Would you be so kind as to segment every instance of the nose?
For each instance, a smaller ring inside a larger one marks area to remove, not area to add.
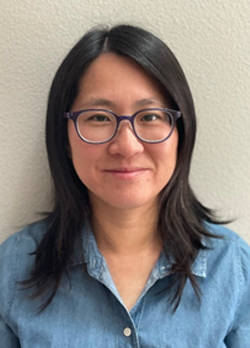
[[[143,144],[136,136],[133,130],[132,126],[128,120],[123,120],[120,124],[117,132],[114,138],[110,143],[109,150],[110,154],[115,155],[119,154],[120,155],[127,158],[131,157],[142,152],[143,152],[144,148]]]

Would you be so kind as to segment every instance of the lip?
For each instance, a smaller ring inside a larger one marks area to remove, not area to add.
[[[117,167],[119,168],[108,169],[104,170],[104,172],[110,174],[114,177],[122,179],[129,179],[137,177],[144,174],[145,172],[149,171],[149,168],[131,167]]]

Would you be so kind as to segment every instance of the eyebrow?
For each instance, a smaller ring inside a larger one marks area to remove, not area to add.
[[[155,97],[150,97],[152,98],[147,98],[140,100],[135,103],[136,107],[137,105],[140,106],[150,106],[154,105],[159,104],[163,105],[163,101],[159,98]]]
[[[114,105],[114,103],[109,100],[101,98],[91,98],[89,101],[85,102],[82,104],[81,105],[81,106],[88,107],[108,106],[109,107]]]
[[[116,103],[110,100],[102,98],[91,98],[90,100],[80,105],[82,106],[79,107],[109,107],[111,108],[116,106]],[[160,98],[154,97],[149,97],[151,98],[146,98],[139,100],[134,103],[134,106],[150,106],[158,104],[164,105],[164,104]]]

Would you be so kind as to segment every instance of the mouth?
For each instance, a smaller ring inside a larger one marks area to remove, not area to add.
[[[128,179],[140,176],[141,175],[142,175],[149,170],[148,168],[134,167],[121,167],[117,168],[105,170],[103,171],[113,176],[114,177],[122,179]]]

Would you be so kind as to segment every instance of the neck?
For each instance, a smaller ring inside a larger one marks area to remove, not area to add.
[[[92,225],[98,246],[101,252],[110,252],[123,255],[129,255],[139,253],[153,246],[161,246],[161,242],[157,228],[157,205],[155,204],[145,207],[141,207],[133,209],[123,210],[125,209],[117,209],[106,205],[94,204],[92,207]]]

